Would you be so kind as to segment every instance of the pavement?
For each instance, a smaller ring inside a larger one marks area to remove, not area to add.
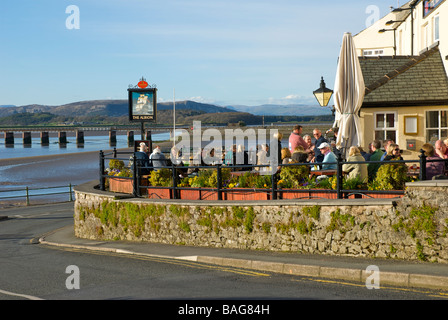
[[[194,261],[203,263],[249,269],[259,271],[286,274],[305,277],[315,277],[327,279],[347,281],[363,284],[375,284],[411,288],[422,288],[448,291],[448,265],[439,263],[405,261],[389,259],[369,259],[361,257],[336,256],[279,252],[275,252],[188,246],[141,242],[115,241],[101,241],[77,238],[74,233],[74,226],[70,225],[50,232],[35,239],[34,243],[38,243],[46,245],[116,253]],[[371,280],[374,275],[379,275],[379,284]],[[0,219],[7,219],[5,215],[0,215]],[[372,270],[376,270],[380,272],[373,274]],[[16,208],[14,213],[18,213]]]

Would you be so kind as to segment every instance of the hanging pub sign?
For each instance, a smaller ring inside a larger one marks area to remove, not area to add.
[[[149,86],[147,82],[142,78],[137,87],[132,87],[128,88],[129,100],[129,120],[132,121],[148,122],[152,121],[156,122],[157,98],[157,88],[154,86]]]
[[[425,17],[432,13],[444,0],[427,0],[423,1],[423,17]]]

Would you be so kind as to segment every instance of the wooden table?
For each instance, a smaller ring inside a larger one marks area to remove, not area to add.
[[[313,171],[310,171],[310,178],[315,177],[313,176],[318,176],[323,175],[332,176],[337,174],[337,170],[317,170]]]

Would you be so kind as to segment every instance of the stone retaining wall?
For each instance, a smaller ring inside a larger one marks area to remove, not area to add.
[[[111,193],[95,190],[92,183],[76,187],[75,220],[75,233],[77,237],[92,239],[143,241],[181,245],[296,252],[331,255],[344,255],[431,261],[448,263],[447,223],[448,219],[448,182],[430,182],[409,184],[405,196],[401,199],[391,200],[387,199],[321,200],[304,200],[211,202],[205,201],[179,201],[175,200],[163,201],[131,198],[125,199],[118,199]]]

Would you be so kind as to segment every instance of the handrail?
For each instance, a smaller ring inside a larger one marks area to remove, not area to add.
[[[342,165],[347,163],[354,164],[382,164],[391,163],[395,164],[418,163],[420,164],[419,180],[426,180],[426,162],[443,162],[447,163],[448,159],[432,159],[428,160],[422,149],[419,159],[386,161],[344,161],[339,153],[336,162],[321,163],[300,163],[286,164],[278,163],[278,167],[298,166],[303,165],[309,166],[336,165],[336,169],[337,185],[336,190],[331,190],[334,194],[336,191],[338,199],[343,199],[344,195],[364,192],[367,190],[344,190],[342,185],[343,181]],[[187,166],[182,166],[181,169],[199,169],[204,168],[217,170],[217,184],[216,188],[209,188],[218,192],[218,200],[223,200],[222,194],[226,189],[222,188],[222,183],[221,170],[224,168],[231,168],[229,169],[242,168],[269,167],[272,165],[260,165],[256,164],[244,165],[230,165],[218,164],[205,166],[201,165]],[[145,189],[157,188],[150,186],[140,186],[140,169],[150,167],[137,167],[134,152],[120,152],[120,154],[130,154],[133,159],[133,172],[137,173],[132,177],[134,184],[134,196],[140,197],[140,188]],[[112,177],[105,174],[105,159],[114,159],[126,161],[130,159],[117,158],[118,152],[113,152],[114,158],[107,158],[101,150],[100,153],[100,189],[105,191],[105,179]],[[181,167],[174,165],[160,166],[157,168],[164,168],[172,170],[173,174],[173,185],[169,189],[173,190],[174,199],[176,197],[176,189],[180,190],[185,189],[177,186],[178,178],[174,171]],[[264,189],[263,192],[270,192],[272,200],[277,199],[277,191],[278,187],[277,180],[277,173],[271,174],[271,188]],[[368,193],[395,194],[399,195],[404,193],[404,191],[373,190],[368,190]],[[306,189],[296,189],[299,190],[310,190]],[[315,190],[323,191],[320,188]],[[187,188],[191,190],[195,188]]]
[[[25,195],[18,195],[12,196],[0,197],[0,201],[3,200],[7,200],[21,198],[25,198],[26,202],[26,205],[30,205],[30,197],[47,196],[57,195],[62,194],[69,194],[69,201],[72,202],[73,200],[73,187],[77,186],[74,185],[70,184],[61,186],[43,187],[39,187],[31,188],[27,186],[24,188],[20,188],[8,189],[0,190],[0,193],[8,193],[6,192],[12,193],[25,191]],[[31,194],[30,191],[36,191],[54,189],[61,189],[63,188],[69,188],[69,191],[54,192],[46,193]]]

